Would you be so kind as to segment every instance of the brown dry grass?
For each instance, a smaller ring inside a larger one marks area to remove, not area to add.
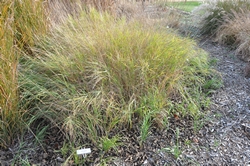
[[[236,53],[241,60],[248,61],[250,58],[250,11],[248,10],[242,10],[241,8],[240,12],[237,12],[233,11],[231,15],[227,15],[224,19],[225,20],[223,24],[220,27],[217,32],[217,37],[216,39],[219,43],[224,44],[231,45],[236,48]]]
[[[66,18],[69,16],[75,16],[79,14],[81,12],[80,11],[84,10],[88,11],[91,6],[99,11],[107,11],[114,15],[116,13],[117,7],[117,2],[114,0],[77,0],[73,1],[65,0],[50,0],[48,1],[47,2],[46,7],[49,18],[50,21],[52,25],[55,25],[59,23],[64,22],[65,18]]]
[[[154,4],[158,6],[163,6],[165,7],[164,3],[168,2],[170,0],[146,0],[145,2],[141,0],[77,0],[73,1],[63,0],[48,0],[46,6],[47,12],[52,26],[62,22],[70,16],[78,16],[81,10],[89,11],[90,8],[94,8],[100,11],[106,11],[118,18],[125,17],[129,20],[133,19],[140,20],[144,22],[151,22],[152,24],[152,19],[148,20],[147,18],[152,17],[147,15],[144,11],[146,5],[150,4]],[[160,16],[161,18],[165,17],[165,22],[169,22],[169,27],[175,27],[179,22],[179,17],[171,11],[165,12],[165,16]]]
[[[17,80],[17,69],[18,59],[15,48],[14,43],[15,39],[14,34],[14,3],[10,1],[1,2],[0,7],[1,14],[0,15],[0,147],[5,147],[12,143],[13,139],[16,135],[16,134],[20,132],[21,128],[21,122],[20,118],[22,117],[22,112],[18,110],[18,94],[17,89],[18,85]]]

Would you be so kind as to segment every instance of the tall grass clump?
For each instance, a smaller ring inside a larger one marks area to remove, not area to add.
[[[224,18],[225,16],[229,16],[234,12],[232,11],[238,12],[242,9],[250,9],[250,1],[246,0],[215,0],[213,1],[209,1],[206,3],[201,5],[195,9],[194,8],[193,13],[195,20],[199,20],[200,27],[201,31],[202,34],[214,36],[217,32],[218,28],[223,24],[225,20]]]
[[[19,48],[23,51],[28,54],[32,54],[30,47],[31,47],[35,44],[34,35],[35,34],[38,36],[46,33],[48,25],[47,18],[44,8],[45,8],[45,3],[43,0],[39,0],[33,1],[35,0],[30,0],[20,1],[16,0],[12,3],[14,3],[14,16],[15,36],[15,41]]]
[[[31,0],[23,1],[7,1],[9,0],[1,2],[0,7],[1,14],[0,17],[0,81],[0,147],[5,147],[9,146],[18,135],[24,130],[23,117],[25,111],[18,107],[19,100],[18,89],[18,64],[21,53],[25,52],[30,54],[29,47],[34,44],[33,39],[34,33],[39,34],[45,30],[45,24],[43,18],[41,14],[41,10],[42,1],[35,1]]]
[[[0,67],[0,147],[5,147],[11,143],[16,132],[19,131],[20,122],[19,121],[19,117],[21,117],[21,113],[18,110],[18,101],[17,86],[18,88],[17,79],[17,70],[18,58],[15,54],[14,43],[14,34],[13,30],[14,24],[13,20],[14,16],[14,4],[10,1],[5,1],[0,4],[1,13],[0,18],[0,62],[1,60]]]
[[[195,97],[201,93],[202,86],[210,75],[210,71],[207,61],[207,55],[195,46],[194,42],[179,37],[175,34],[165,31],[158,31],[140,24],[135,21],[127,23],[125,19],[116,19],[105,12],[101,13],[91,9],[88,13],[84,12],[80,14],[78,18],[70,18],[62,25],[57,27],[46,37],[40,38],[39,42],[33,50],[36,58],[23,57],[20,78],[20,88],[22,99],[22,105],[36,115],[63,129],[67,137],[71,140],[87,139],[97,145],[101,137],[122,128],[130,128],[143,120],[145,115],[147,116],[147,124],[155,124],[162,126],[171,115],[172,101],[182,101],[188,106],[185,108],[186,114],[194,116],[200,114],[200,102]]]
[[[116,15],[117,11],[118,3],[120,3],[120,0],[119,1],[113,0],[76,0],[72,1],[66,0],[57,0],[53,1],[47,1],[46,6],[46,11],[48,15],[48,17],[50,21],[50,25],[55,26],[56,26],[61,23],[69,16],[77,17],[80,12],[84,10],[88,13],[89,8],[94,8],[100,12],[104,11],[109,13],[113,15]]]
[[[233,11],[231,15],[223,18],[226,20],[224,22],[219,28],[216,35],[216,39],[219,43],[224,44],[231,46],[236,49],[236,53],[240,59],[247,61],[250,59],[250,10],[242,10],[238,12],[234,11]]]

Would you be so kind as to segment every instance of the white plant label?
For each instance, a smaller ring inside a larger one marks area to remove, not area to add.
[[[84,148],[86,149],[81,149],[77,150],[77,155],[81,155],[85,156],[87,154],[91,153],[91,149],[89,148]]]

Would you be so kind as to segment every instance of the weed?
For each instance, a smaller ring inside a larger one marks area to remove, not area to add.
[[[194,133],[197,133],[204,125],[204,120],[199,117],[194,117],[193,124]]]
[[[203,90],[204,89],[203,91],[207,94],[205,95],[208,95],[212,93],[217,89],[221,88],[223,85],[222,79],[219,77],[215,78],[217,77],[214,77],[209,80],[207,80],[203,86]]]
[[[38,126],[35,137],[36,139],[35,143],[37,144],[38,143],[42,145],[42,143],[44,140],[44,138],[46,134],[47,128],[48,130],[48,125],[46,126]]]
[[[174,147],[168,148],[164,148],[164,151],[171,153],[173,155],[174,155],[175,158],[178,159],[182,152],[179,146],[177,145],[172,146]]]
[[[176,144],[172,147],[167,148],[163,148],[162,150],[172,154],[172,156],[173,154],[175,158],[178,159],[182,152],[182,151],[179,144],[179,135],[180,133],[179,128],[176,128],[175,135],[176,133]]]
[[[192,145],[191,144],[191,140],[187,139],[185,141],[185,145],[188,146]]]
[[[213,115],[217,118],[223,117],[222,116],[222,114],[220,113],[216,113]]]
[[[144,115],[141,127],[140,140],[140,144],[141,146],[144,141],[145,141],[149,134],[149,129],[151,125],[150,119],[151,117],[150,113],[146,113],[148,114]]]
[[[100,166],[106,166],[110,165],[110,162],[115,159],[112,157],[104,157],[106,158],[101,158],[100,160],[100,164],[97,165]]]
[[[77,155],[76,151],[78,151],[76,150],[81,148],[79,147],[74,147],[76,146],[72,143],[64,141],[62,148],[58,151],[55,152],[60,152],[63,156],[64,159],[66,159],[63,165],[67,165],[74,164],[80,165],[84,163],[85,161],[85,159],[81,156]]]
[[[64,141],[63,144],[62,148],[60,150],[61,155],[62,154],[65,159],[68,154],[70,150],[69,144]]]
[[[106,152],[110,150],[111,149],[116,149],[117,147],[118,146],[122,144],[120,143],[119,142],[121,138],[117,135],[118,136],[115,136],[110,139],[106,136],[105,136],[100,139],[100,143],[102,147],[101,148]]]
[[[31,166],[29,161],[27,157],[24,159],[20,159],[19,164],[21,164],[21,166]]]
[[[213,66],[217,65],[218,61],[218,59],[216,58],[211,58],[209,62],[210,65]]]
[[[220,141],[218,140],[214,140],[214,146],[217,147],[220,145]]]

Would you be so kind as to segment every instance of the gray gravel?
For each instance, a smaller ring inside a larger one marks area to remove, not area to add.
[[[183,152],[183,155],[192,159],[201,165],[250,165],[250,95],[249,97],[250,89],[250,79],[246,79],[244,76],[244,69],[247,64],[245,62],[241,61],[234,56],[234,52],[225,47],[216,45],[209,41],[200,42],[200,47],[210,53],[210,57],[218,59],[216,68],[222,75],[224,86],[212,95],[212,99],[213,103],[211,107],[211,112],[209,116],[210,120],[208,124],[199,132],[198,139],[200,143],[199,146],[194,144],[188,149]]]

